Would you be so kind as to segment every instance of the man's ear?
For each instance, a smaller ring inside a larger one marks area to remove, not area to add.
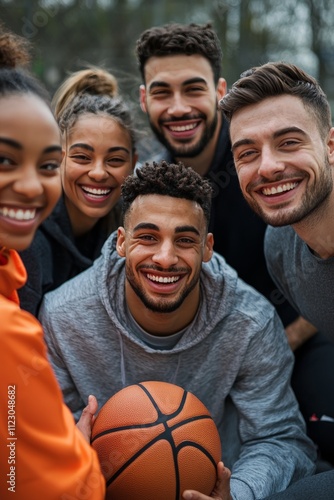
[[[146,100],[146,88],[144,84],[142,84],[139,89],[140,93],[140,106],[143,112],[146,113],[147,113]]]
[[[208,233],[206,237],[206,241],[203,256],[203,262],[207,262],[211,260],[213,254],[214,238],[214,237],[212,233]]]
[[[217,100],[218,103],[225,95],[227,91],[227,83],[225,79],[223,78],[219,78],[216,90]]]
[[[117,231],[117,241],[116,248],[118,253],[120,257],[125,257],[125,231],[124,227],[119,227]]]
[[[334,166],[334,127],[332,127],[329,132],[328,136],[327,145],[328,158],[330,165]]]

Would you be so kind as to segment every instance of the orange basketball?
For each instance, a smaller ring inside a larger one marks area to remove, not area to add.
[[[220,436],[208,410],[199,399],[179,386],[164,382],[148,381],[126,387],[110,398],[101,409],[93,425],[91,442],[99,457],[101,468],[106,480],[107,490],[106,498],[115,500],[179,500],[185,489],[194,489],[208,495],[212,492],[216,481],[216,466],[221,457],[221,449]]]

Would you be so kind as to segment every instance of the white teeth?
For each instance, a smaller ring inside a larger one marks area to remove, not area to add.
[[[190,130],[194,129],[197,125],[197,123],[195,123],[193,124],[186,125],[180,126],[169,126],[170,130],[176,132],[181,132]]]
[[[177,281],[181,278],[179,276],[169,277],[159,277],[151,274],[147,274],[147,278],[153,281],[161,283],[172,283]]]
[[[31,209],[27,210],[21,209],[16,209],[4,207],[0,209],[0,215],[7,217],[11,219],[18,220],[20,221],[25,220],[25,221],[34,219],[36,215],[36,209]]]
[[[87,186],[83,187],[82,185],[82,189],[86,192],[93,195],[100,196],[109,194],[111,191],[111,189],[101,189],[86,187]]]
[[[262,193],[267,196],[288,191],[293,189],[299,184],[296,182],[294,183],[287,183],[276,187],[268,188],[264,188],[262,189]]]

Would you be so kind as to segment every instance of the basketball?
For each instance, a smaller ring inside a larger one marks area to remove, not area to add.
[[[216,481],[216,467],[221,458],[221,445],[219,433],[207,408],[196,396],[180,387],[169,383],[153,381],[147,381],[126,387],[111,397],[100,410],[93,425],[91,442],[99,457],[102,472],[106,480],[107,491],[106,498],[115,500],[178,500],[182,498],[182,494],[185,489],[193,489],[207,495],[211,494]]]

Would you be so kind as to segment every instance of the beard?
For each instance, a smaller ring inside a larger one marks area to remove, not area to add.
[[[173,312],[179,308],[190,293],[196,286],[199,283],[200,271],[193,277],[191,281],[181,292],[179,296],[172,300],[168,296],[155,300],[151,298],[137,280],[132,270],[130,264],[126,263],[126,278],[131,287],[146,308],[153,312],[160,313],[169,313]],[[176,270],[167,270],[171,273]],[[152,268],[153,271],[158,269]]]
[[[299,206],[292,210],[288,210],[285,203],[276,206],[272,213],[266,212],[256,201],[247,199],[247,201],[252,209],[269,225],[277,227],[296,224],[302,221],[306,221],[309,217],[314,216],[325,206],[333,189],[333,180],[331,167],[327,157],[324,158],[324,167],[321,171],[318,181],[305,192]]]
[[[174,158],[193,158],[199,155],[205,148],[214,135],[218,122],[218,112],[217,109],[211,122],[207,122],[203,132],[197,143],[190,145],[186,143],[191,141],[186,139],[183,141],[180,140],[177,146],[170,143],[166,136],[161,132],[161,128],[157,128],[152,122],[149,113],[148,114],[149,123],[151,128],[159,142],[167,149]],[[173,119],[174,122],[188,120],[194,118],[199,118],[206,119],[206,115],[199,115],[195,117],[186,116],[181,118]],[[160,122],[160,127],[161,125],[163,122]]]

